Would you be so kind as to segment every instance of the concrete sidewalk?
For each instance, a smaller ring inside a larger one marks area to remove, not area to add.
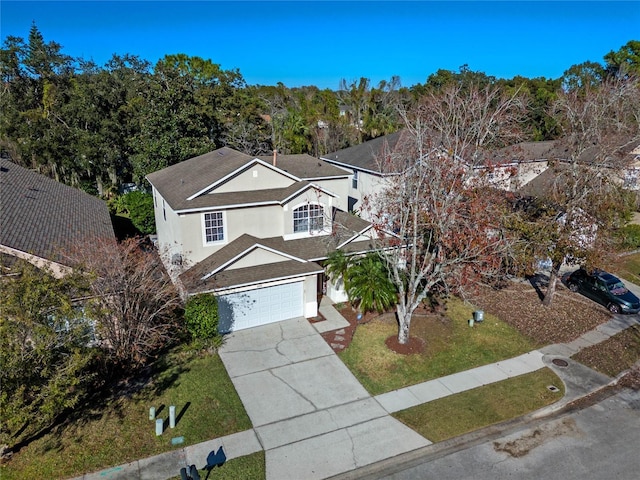
[[[334,309],[325,316],[328,324],[317,323],[312,327],[304,318],[233,333],[220,353],[255,428],[250,430],[76,478],[88,480],[111,479],[146,479],[159,480],[175,477],[181,467],[188,465],[205,466],[208,453],[222,446],[229,460],[265,449],[267,479],[321,479],[357,469],[426,446],[431,443],[395,420],[388,414],[443,397],[531,372],[547,366],[553,369],[565,384],[566,392],[563,400],[537,413],[547,414],[610,383],[612,379],[573,361],[569,357],[582,349],[600,342],[638,322],[638,316],[616,315],[608,322],[566,344],[552,345],[517,357],[371,397],[336,356],[317,331],[342,326],[341,319],[333,315]]]

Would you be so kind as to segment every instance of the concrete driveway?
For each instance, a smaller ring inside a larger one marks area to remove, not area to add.
[[[319,479],[345,472],[428,445],[430,442],[388,415],[376,400],[371,397],[307,320],[300,318],[235,332],[228,336],[220,355],[251,420],[258,438],[265,451],[267,479]]]

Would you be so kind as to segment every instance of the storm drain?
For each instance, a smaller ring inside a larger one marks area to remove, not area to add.
[[[568,366],[568,362],[566,360],[558,358],[554,359],[552,361],[553,364],[559,367],[566,367]]]
[[[555,393],[559,391],[559,388],[553,385],[549,385],[548,387],[547,385],[547,389],[552,392]]]

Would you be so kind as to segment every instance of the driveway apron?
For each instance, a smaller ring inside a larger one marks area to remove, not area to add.
[[[428,445],[429,441],[390,416],[367,392],[308,321],[300,318],[235,332],[228,336],[219,353],[251,420],[259,440],[265,450],[267,480],[276,479],[319,479],[345,472]]]

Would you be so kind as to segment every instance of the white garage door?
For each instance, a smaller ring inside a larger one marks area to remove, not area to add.
[[[303,316],[303,282],[296,282],[237,293],[218,296],[220,332],[226,332],[244,329],[292,318]]]

